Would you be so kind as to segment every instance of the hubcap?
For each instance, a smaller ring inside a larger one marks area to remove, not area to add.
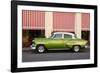
[[[74,46],[74,51],[77,52],[79,51],[79,46]]]
[[[38,52],[40,52],[40,53],[44,52],[44,47],[43,46],[39,46],[38,48]]]

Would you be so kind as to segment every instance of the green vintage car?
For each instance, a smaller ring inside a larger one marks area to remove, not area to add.
[[[74,34],[73,33],[61,32],[56,32],[52,34],[51,37],[47,38],[36,38],[33,40],[32,41],[31,49],[34,49],[36,51],[34,52],[42,53],[49,50],[71,50],[75,52],[77,52],[81,50],[82,49],[87,48],[87,45],[88,41],[86,40],[76,38]]]

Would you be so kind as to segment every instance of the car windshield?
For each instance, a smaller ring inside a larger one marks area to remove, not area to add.
[[[53,35],[55,34],[50,34],[52,35],[48,38],[53,38]]]

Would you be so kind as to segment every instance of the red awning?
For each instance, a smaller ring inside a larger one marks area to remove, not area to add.
[[[53,30],[56,31],[65,31],[74,32],[74,28],[75,20],[75,13],[68,12],[64,13],[66,12],[54,12],[53,15]]]
[[[37,29],[44,29],[45,27],[45,12],[41,11],[37,11],[29,10],[22,10],[22,28],[25,29],[34,29],[32,30]]]
[[[22,27],[23,29],[27,29],[38,30],[45,29],[45,11],[41,11],[31,10],[22,10]],[[53,31],[65,31],[66,33],[66,31],[70,32],[74,32],[75,30],[75,13],[69,12],[53,12]],[[82,32],[83,30],[86,31],[90,29],[90,14],[88,13],[82,13]]]
[[[90,30],[90,14],[88,13],[82,13],[82,31],[85,31]]]

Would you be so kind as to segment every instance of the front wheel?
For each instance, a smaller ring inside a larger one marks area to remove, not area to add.
[[[80,46],[76,45],[77,46],[73,46],[73,51],[75,52],[79,52],[80,50]]]
[[[45,52],[45,47],[43,45],[39,45],[39,47],[38,45],[36,50],[38,53],[42,53]]]

